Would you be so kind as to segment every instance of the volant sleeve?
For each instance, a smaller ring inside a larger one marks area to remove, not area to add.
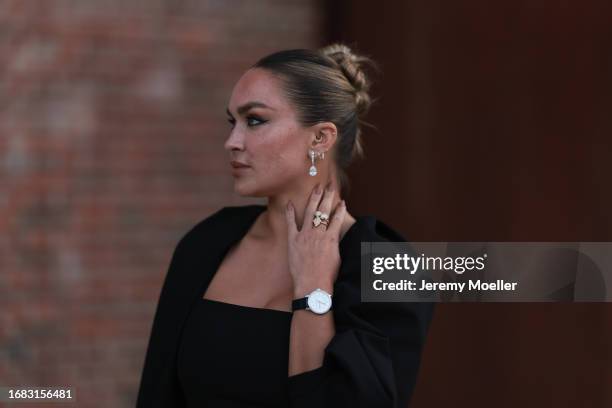
[[[426,334],[433,312],[433,303],[389,302],[361,302],[360,279],[360,267],[356,256],[350,258],[341,270],[334,287],[334,303],[333,310],[336,333],[324,351],[324,359],[321,367],[288,377],[288,391],[291,408],[322,407],[407,408],[415,385]]]
[[[150,335],[136,403],[136,408],[165,407],[185,407],[186,403],[180,389],[176,373],[175,352],[179,327],[175,317],[177,312],[175,300],[179,297],[178,286],[180,272],[185,261],[185,239],[183,238],[177,245],[173,253],[160,294],[154,318]]]

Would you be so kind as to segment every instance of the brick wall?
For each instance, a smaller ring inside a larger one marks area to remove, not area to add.
[[[233,194],[223,144],[229,129],[224,113],[233,84],[247,67],[265,54],[283,48],[319,46],[322,40],[322,12],[317,1],[289,1],[63,0],[20,0],[0,2],[0,353],[0,385],[38,386],[59,385],[75,388],[79,407],[133,407],[157,297],[174,247],[179,237],[198,221],[223,206],[250,202]]]

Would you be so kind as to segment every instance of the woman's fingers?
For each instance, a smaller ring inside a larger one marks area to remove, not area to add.
[[[309,224],[312,225],[313,217],[318,208],[319,204],[322,194],[322,189],[319,183],[313,189],[307,205],[305,210],[304,221],[302,227],[302,229]]]
[[[340,232],[346,212],[346,204],[344,200],[341,200],[336,206],[334,213],[330,220],[328,227],[328,233],[332,234],[338,238],[339,241],[340,237]]]
[[[295,219],[295,210],[291,202],[292,201],[288,201],[285,212],[288,228],[288,234],[290,238],[294,236],[298,231],[297,226]]]
[[[325,214],[330,215],[331,213],[333,201],[335,194],[335,192],[331,183],[329,183],[323,194],[321,202],[318,208],[318,210]],[[332,220],[327,220],[330,221]]]

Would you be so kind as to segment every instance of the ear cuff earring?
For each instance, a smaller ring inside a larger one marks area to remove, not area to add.
[[[316,167],[315,164],[315,158],[324,159],[324,152],[319,153],[312,149],[310,149],[309,154],[311,161],[312,164],[309,169],[309,175],[314,177],[315,176],[316,176],[318,172]]]

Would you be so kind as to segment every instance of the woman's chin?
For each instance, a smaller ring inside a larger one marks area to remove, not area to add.
[[[263,197],[266,195],[259,189],[255,188],[255,186],[250,186],[244,183],[241,183],[240,180],[234,180],[234,192],[238,195],[245,197]]]

